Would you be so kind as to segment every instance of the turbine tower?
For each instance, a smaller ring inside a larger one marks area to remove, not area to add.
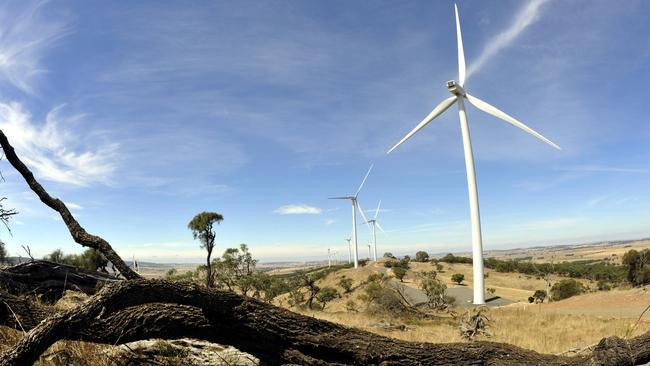
[[[358,268],[358,250],[357,235],[356,212],[358,207],[364,221],[368,221],[365,215],[358,202],[357,198],[367,179],[373,167],[372,163],[364,178],[357,191],[354,195],[335,197],[331,197],[328,199],[349,199],[352,204],[352,233],[353,249],[354,269]]]
[[[372,228],[373,242],[374,249],[373,253],[374,261],[377,261],[377,248],[376,233],[376,229],[379,228],[385,235],[386,233],[378,222],[377,219],[378,214],[381,203],[381,200],[380,200],[376,209],[374,217],[370,220],[365,223],[370,224],[368,225],[372,224]]]
[[[349,258],[348,261],[349,264],[352,263],[352,255],[351,238],[346,238],[348,239],[344,239],[347,241],[348,245]]]
[[[474,285],[473,304],[485,304],[483,259],[479,204],[470,134],[465,108],[464,100],[466,99],[473,105],[479,109],[519,128],[559,150],[560,147],[543,136],[509,115],[484,101],[471,95],[464,90],[466,75],[465,61],[457,6],[455,4],[455,13],[457,40],[459,75],[458,82],[451,80],[446,83],[448,89],[453,95],[440,103],[411,131],[387,152],[390,153],[450,107],[454,103],[458,104],[459,115],[464,151],[468,187],[472,234],[473,258],[473,281]]]

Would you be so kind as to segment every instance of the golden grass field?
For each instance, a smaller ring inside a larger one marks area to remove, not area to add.
[[[546,281],[534,277],[511,273],[488,271],[489,276],[486,280],[486,288],[496,287],[496,294],[514,301],[511,305],[490,309],[488,315],[492,322],[493,337],[483,339],[498,342],[503,342],[544,353],[560,353],[575,348],[580,348],[591,345],[608,336],[631,337],[650,331],[650,317],[648,313],[637,323],[639,316],[650,303],[650,289],[642,288],[589,293],[549,304],[528,304],[527,299],[537,289],[546,289]],[[369,331],[375,333],[408,341],[442,343],[463,342],[458,330],[458,322],[450,317],[437,320],[402,320],[383,315],[370,315],[361,311],[357,313],[346,311],[345,303],[352,299],[357,303],[360,311],[365,307],[359,297],[361,291],[355,291],[327,304],[325,311],[299,310],[304,314]],[[355,287],[370,274],[379,270],[381,263],[372,263],[358,270],[346,269],[331,274],[319,282],[320,286],[334,287],[341,291],[337,284],[342,275],[353,279]],[[471,266],[466,264],[443,264],[445,272],[438,275],[449,286],[454,286],[450,278],[453,273],[463,273],[467,281],[463,283],[471,287]],[[417,272],[436,269],[431,263],[413,263],[404,280],[406,286],[418,287]],[[380,321],[405,324],[412,329],[406,331],[388,331],[376,326]],[[553,281],[561,279],[556,276]],[[465,310],[457,309],[459,313]]]
[[[507,343],[544,353],[556,354],[591,345],[608,336],[631,337],[650,331],[650,311],[640,318],[641,313],[650,305],[650,288],[617,289],[606,292],[592,292],[557,302],[540,304],[528,304],[527,299],[537,289],[546,289],[546,283],[543,279],[515,273],[500,273],[487,269],[486,288],[496,288],[496,294],[515,302],[509,305],[490,309],[488,315],[491,321],[492,337],[479,339]],[[303,314],[365,330],[378,334],[408,341],[441,343],[464,342],[458,331],[458,321],[448,315],[441,314],[441,318],[433,320],[401,319],[387,315],[364,313],[365,303],[358,298],[363,292],[359,286],[370,274],[379,272],[383,266],[383,259],[378,263],[370,263],[365,267],[357,269],[344,269],[330,274],[318,283],[320,287],[329,286],[343,292],[337,283],[343,275],[353,280],[353,291],[327,304],[324,311],[300,309],[290,309]],[[111,346],[79,342],[62,341],[56,343],[44,353],[37,365],[65,365],[69,364],[102,366],[115,365],[108,351]],[[623,253],[631,249],[644,249],[650,246],[650,240],[617,245],[576,247],[574,256],[564,249],[546,250],[545,254],[533,252],[542,256],[567,259],[595,259],[614,256],[620,258]],[[442,263],[444,270],[437,275],[448,287],[457,286],[450,279],[455,272],[465,274],[464,286],[472,287],[471,265]],[[405,286],[418,287],[418,272],[435,270],[435,266],[430,263],[412,263],[404,281]],[[22,332],[9,328],[0,326],[0,351],[5,350],[22,337]],[[405,324],[409,329],[390,331],[376,326],[381,321],[396,324]],[[62,308],[68,308],[81,301],[72,293],[57,304]],[[498,257],[504,259],[525,256],[532,252],[504,252]],[[358,312],[346,311],[346,303],[350,300],[356,301]],[[287,307],[287,295],[276,298],[275,304]],[[581,280],[586,286],[595,287],[590,281]],[[285,274],[289,269],[283,268],[276,271]],[[555,276],[551,279],[555,282],[563,278]],[[465,309],[455,309],[459,314]]]

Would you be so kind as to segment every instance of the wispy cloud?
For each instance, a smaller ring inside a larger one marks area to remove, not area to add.
[[[575,166],[570,166],[558,168],[558,170],[562,171],[579,172],[593,172],[626,173],[650,173],[650,169],[642,168],[616,167],[596,165],[577,165]]]
[[[338,221],[333,219],[329,219],[325,221],[325,225],[329,225],[328,226],[333,224],[337,222]]]
[[[288,205],[282,206],[272,212],[282,215],[301,215],[308,214],[312,215],[317,214],[321,214],[323,209],[314,207],[303,204],[292,204]]]
[[[82,210],[83,208],[84,207],[80,205],[72,202],[65,202],[66,206],[70,209],[78,210]]]
[[[81,121],[82,116],[65,117],[61,115],[62,106],[52,110],[46,115],[45,122],[41,124],[35,123],[30,113],[23,108],[19,103],[0,103],[0,128],[7,136],[21,158],[26,164],[36,171],[37,176],[51,181],[80,186],[84,186],[96,182],[108,184],[112,174],[116,167],[117,143],[98,143],[87,136],[81,137],[72,132],[72,127]],[[86,141],[88,145],[92,143],[95,147],[92,152],[80,141]]]
[[[468,77],[479,70],[497,54],[501,50],[511,45],[514,40],[528,27],[536,21],[540,12],[540,7],[549,0],[533,0],[526,5],[515,15],[513,23],[506,29],[497,35],[488,43],[475,61],[470,63],[467,72]]]
[[[534,220],[519,225],[518,230],[552,230],[565,228],[575,226],[586,219],[583,217],[557,217],[553,218]]]
[[[39,76],[46,72],[41,62],[47,48],[52,46],[53,42],[59,39],[69,31],[65,22],[48,17],[43,16],[42,11],[48,1],[40,1],[24,2],[20,1],[20,6],[13,7],[7,4],[0,5],[0,83],[9,84],[28,94],[34,94],[36,82]]]

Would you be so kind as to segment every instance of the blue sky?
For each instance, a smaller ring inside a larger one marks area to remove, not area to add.
[[[348,202],[328,200],[329,196],[353,193],[372,162],[376,165],[358,199],[371,212],[382,199],[379,221],[389,234],[379,236],[379,252],[409,253],[421,249],[433,252],[470,250],[468,199],[460,130],[455,106],[388,157],[385,152],[417,124],[441,100],[449,96],[444,82],[458,77],[452,2],[250,1],[105,2],[95,1],[39,2],[11,1],[0,4],[0,127],[49,192],[65,200],[86,229],[107,239],[124,258],[175,262],[200,260],[204,255],[186,227],[193,215],[204,210],[221,212],[226,219],[217,229],[217,246],[220,250],[246,242],[262,260],[324,259],[328,247],[347,255],[345,238],[350,234],[350,208]],[[458,3],[469,75],[465,89],[519,119],[563,147],[559,152],[517,129],[469,106],[468,111],[476,162],[485,249],[645,237],[650,235],[650,156],[647,105],[650,74],[650,3],[642,1],[502,1]],[[20,253],[20,244],[28,244],[38,257],[60,247],[67,253],[81,252],[55,213],[40,204],[5,160],[0,165],[5,180],[0,186],[7,205],[21,212],[0,236],[13,256]],[[359,227],[360,254],[366,253],[370,230]]]

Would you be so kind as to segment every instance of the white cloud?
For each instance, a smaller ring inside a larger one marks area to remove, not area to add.
[[[515,16],[515,20],[508,28],[497,35],[487,44],[479,56],[474,62],[470,62],[467,72],[467,78],[478,70],[501,50],[507,47],[529,26],[537,20],[541,6],[549,0],[533,0],[521,9]]]
[[[272,212],[282,215],[293,215],[312,214],[310,215],[317,214],[321,214],[323,209],[302,204],[291,204],[280,207]]]
[[[329,225],[328,226],[333,224],[337,222],[338,221],[333,219],[329,219],[325,221],[325,225]]]
[[[51,181],[80,186],[85,186],[93,182],[108,183],[115,168],[115,160],[118,144],[114,143],[97,144],[73,133],[70,127],[79,122],[81,116],[66,118],[60,115],[61,107],[57,107],[48,113],[43,124],[37,124],[32,120],[32,116],[18,103],[0,103],[0,128],[7,136],[19,156],[30,168],[34,169],[37,177]],[[87,150],[82,142],[86,142],[87,146],[92,143],[95,147],[94,151]]]
[[[22,2],[18,2],[22,8],[18,10],[7,4],[0,5],[0,83],[7,83],[28,94],[33,94],[37,78],[46,71],[40,63],[44,55],[44,51],[68,32],[66,24],[60,21],[54,21],[52,16],[45,18],[41,14],[46,1],[30,2]]]
[[[70,209],[78,210],[82,210],[83,208],[84,207],[80,205],[72,202],[65,202],[66,206]]]

